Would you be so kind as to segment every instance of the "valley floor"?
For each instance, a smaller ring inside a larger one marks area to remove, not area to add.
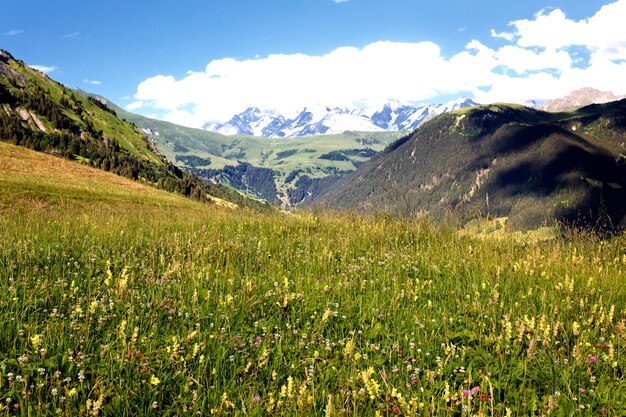
[[[268,214],[204,205],[165,193],[89,171],[72,173],[80,167],[72,163],[62,169],[69,177],[59,180],[52,162],[29,151],[0,145],[0,415],[325,415],[329,416],[406,415],[626,415],[626,256],[624,235],[605,240],[574,232],[544,243],[515,238],[481,239],[459,235],[454,228],[422,220],[411,222],[328,213]]]

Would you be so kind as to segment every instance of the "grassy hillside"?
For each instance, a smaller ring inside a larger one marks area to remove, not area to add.
[[[166,160],[158,151],[154,143],[136,127],[118,118],[115,112],[99,99],[78,94],[12,57],[9,53],[0,50],[0,140],[36,150],[79,161],[87,165],[130,178],[165,190],[174,191],[201,201],[208,201],[216,197],[265,210],[266,206],[243,196],[231,189],[204,181],[193,175],[184,172]]]
[[[142,206],[178,208],[182,210],[206,210],[207,205],[174,193],[166,192],[144,184],[81,164],[6,143],[0,142],[0,204],[4,213],[18,216],[28,212],[33,207],[58,213],[63,211],[68,204],[70,209],[85,208],[92,205],[109,206],[113,211],[118,205],[126,209],[134,205],[139,210]]]
[[[304,194],[312,192],[311,180],[346,174],[354,170],[373,155],[401,136],[399,132],[347,132],[341,135],[333,135],[278,139],[262,138],[243,135],[227,136],[199,129],[193,129],[136,115],[107,102],[119,116],[133,123],[145,132],[167,158],[178,166],[208,178],[226,182],[238,189],[287,206],[298,204],[305,199]],[[247,169],[241,164],[249,164],[262,170],[258,171]]]
[[[513,238],[505,233],[498,239],[476,239],[424,220],[403,222],[382,218],[330,214],[272,215],[205,205],[71,162],[0,143],[0,400],[2,415],[103,415],[107,416],[196,415],[370,416],[385,415],[626,415],[626,286],[625,235],[606,240],[579,234],[544,242]]]
[[[8,132],[7,118],[19,117],[24,128],[43,134],[67,131],[75,135],[80,135],[84,142],[97,142],[114,141],[124,150],[138,159],[148,161],[156,165],[164,165],[164,161],[150,146],[145,137],[138,129],[116,117],[115,113],[97,101],[75,93],[41,73],[16,60],[7,52],[0,52],[0,102],[7,132],[2,136],[7,137],[19,134],[19,128],[13,128],[14,132]]]
[[[381,210],[411,217],[425,212],[439,218],[451,212],[465,220],[480,217],[507,218],[509,227],[533,228],[551,224],[555,220],[587,226],[604,225],[626,227],[626,100],[603,105],[594,105],[569,113],[546,113],[519,106],[500,104],[465,109],[442,115],[419,128],[415,133],[395,143],[364,165],[322,199],[322,204],[334,207],[372,211]]]

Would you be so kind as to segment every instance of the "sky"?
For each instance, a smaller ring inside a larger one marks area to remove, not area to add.
[[[411,104],[441,103],[464,95],[482,103],[563,97],[576,88],[591,87],[626,95],[626,0],[442,0],[438,1],[396,0],[201,0],[102,1],[84,0],[8,0],[2,7],[0,23],[0,47],[67,86],[96,93],[133,112],[198,128],[208,121],[224,121],[249,106],[275,110],[289,116],[305,106],[320,105],[354,108],[377,108],[387,102]]]

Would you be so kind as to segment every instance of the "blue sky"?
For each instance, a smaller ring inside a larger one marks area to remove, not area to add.
[[[386,99],[407,102],[437,101],[460,95],[469,95],[482,100],[499,99],[521,100],[520,92],[548,91],[555,95],[595,78],[605,78],[596,87],[609,87],[617,93],[626,93],[624,82],[609,77],[618,73],[626,57],[626,38],[623,21],[626,0],[536,0],[514,1],[458,0],[440,1],[395,0],[328,0],[132,1],[43,1],[15,0],[4,3],[0,25],[0,46],[31,65],[36,65],[64,85],[91,90],[138,112],[194,126],[204,121],[222,119],[248,105],[277,108],[282,111],[308,104],[375,106]],[[585,76],[574,70],[589,69],[592,61],[598,64]],[[583,31],[591,41],[578,39]]]

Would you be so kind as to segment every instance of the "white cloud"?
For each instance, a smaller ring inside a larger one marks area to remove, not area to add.
[[[520,20],[511,22],[511,26],[516,28],[515,35],[518,45],[522,47],[536,47],[557,49],[573,46],[583,46],[595,53],[599,53],[611,59],[626,59],[626,26],[623,21],[626,14],[626,0],[621,0],[605,5],[592,17],[578,21],[568,19],[563,11],[555,9],[547,13],[544,9],[536,15],[534,20]]]
[[[537,52],[515,46],[504,46],[495,53],[496,60],[502,65],[515,72],[520,76],[527,72],[544,70],[549,69],[555,69],[561,71],[566,71],[572,66],[572,59],[568,53],[564,51],[557,51],[553,49],[547,49],[543,51]]]
[[[342,47],[320,56],[300,54],[277,54],[245,60],[226,58],[211,61],[203,71],[190,71],[181,80],[169,75],[160,75],[144,80],[137,88],[135,99],[127,108],[163,113],[166,120],[197,127],[209,120],[222,121],[250,106],[276,110],[288,114],[308,105],[322,104],[331,106],[371,108],[389,101],[412,103],[436,100],[441,95],[473,95],[476,100],[484,102],[541,99],[562,96],[577,88],[589,86],[622,94],[626,93],[626,28],[619,17],[626,16],[626,0],[621,0],[603,7],[592,17],[579,21],[569,20],[561,10],[541,11],[531,20],[518,20],[510,23],[511,32],[491,32],[491,36],[505,40],[506,44],[498,48],[490,47],[476,40],[470,41],[463,50],[450,57],[443,56],[439,46],[431,42],[404,43],[384,41],[369,44],[361,48]],[[588,52],[585,65],[575,65],[581,58],[569,50],[573,47],[582,48]]]
[[[87,84],[96,85],[101,85],[102,83],[101,81],[95,80],[84,79],[83,82]]]
[[[350,0],[332,0],[336,3],[342,3],[347,2]]]
[[[492,37],[496,38],[500,38],[510,42],[514,40],[515,36],[515,34],[510,32],[503,32],[499,33],[497,32],[493,29],[491,29],[490,34]]]
[[[129,111],[133,111],[141,108],[144,104],[142,101],[134,101],[126,106],[126,109]]]
[[[74,38],[78,36],[79,36],[80,32],[72,32],[74,33],[70,33],[63,35],[63,39],[69,39]]]
[[[18,30],[14,29],[9,31],[4,34],[6,36],[16,36],[16,35],[24,33],[24,30]]]
[[[30,65],[30,67],[36,70],[46,74],[50,73],[56,70],[57,68],[53,66],[37,65]]]

